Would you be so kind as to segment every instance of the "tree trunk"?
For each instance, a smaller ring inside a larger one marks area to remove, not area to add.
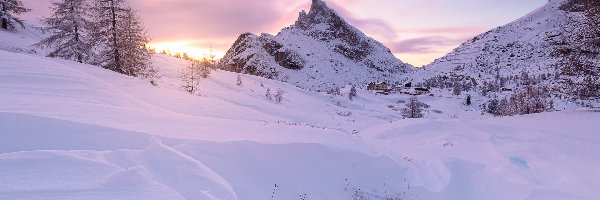
[[[81,42],[80,36],[79,29],[77,22],[76,23],[74,19],[74,24],[75,24],[74,28],[74,32],[75,36],[74,36],[77,43],[78,46],[79,44],[80,46]],[[76,51],[77,57],[77,62],[82,63],[83,63],[83,59],[82,52],[81,54],[82,49],[77,48],[77,53]],[[72,0],[70,3],[70,10],[72,14],[76,12],[75,11],[74,3]]]
[[[114,0],[111,3],[112,24],[113,47],[114,49],[113,54],[115,61],[115,71],[120,72],[118,73],[123,73],[125,72],[121,65],[119,49],[117,38],[117,26],[116,5],[114,1]]]

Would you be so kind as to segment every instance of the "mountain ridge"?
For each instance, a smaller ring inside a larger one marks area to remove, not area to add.
[[[230,71],[256,75],[289,83],[305,89],[316,91],[327,91],[353,84],[365,84],[370,82],[381,81],[393,82],[400,81],[400,75],[414,71],[414,67],[399,60],[381,43],[367,36],[358,29],[347,22],[341,17],[322,0],[313,0],[310,12],[302,11],[294,24],[281,30],[276,36],[264,33],[259,36],[251,33],[245,33],[240,36],[228,51],[219,64],[220,68]]]
[[[499,76],[516,76],[524,72],[539,76],[551,74],[553,76],[558,72],[555,68],[556,59],[551,55],[553,46],[552,41],[553,37],[564,34],[560,27],[565,25],[567,14],[559,8],[565,0],[552,0],[543,6],[507,24],[497,27],[466,41],[449,53],[442,57],[435,60],[417,73],[413,79],[420,81],[440,75],[457,75],[468,76],[475,79],[479,82],[495,79]]]

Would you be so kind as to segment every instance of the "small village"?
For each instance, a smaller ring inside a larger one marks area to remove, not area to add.
[[[430,88],[420,87],[413,87],[411,82],[409,82],[402,84],[397,83],[395,84],[389,84],[385,82],[377,83],[379,82],[372,82],[368,84],[367,89],[376,93],[377,94],[385,95],[396,94],[406,94],[416,96],[421,95],[425,95],[430,93]]]

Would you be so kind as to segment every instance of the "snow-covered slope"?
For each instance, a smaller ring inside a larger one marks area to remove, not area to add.
[[[427,79],[438,75],[457,76],[467,76],[475,79],[480,83],[484,81],[494,81],[498,75],[506,77],[520,75],[522,71],[537,76],[543,75],[553,77],[556,71],[553,64],[557,61],[551,56],[553,50],[552,45],[553,38],[561,35],[563,31],[562,27],[566,25],[566,12],[559,9],[564,0],[551,0],[547,4],[525,16],[513,22],[486,32],[464,43],[447,55],[426,66],[424,70],[420,70],[412,77],[417,80]]]
[[[44,36],[44,34],[39,27],[34,26],[26,23],[24,28],[20,26],[16,26],[16,30],[12,31],[0,29],[0,44],[0,50],[12,52],[23,53],[36,53],[37,50],[30,46],[41,40]]]
[[[181,90],[178,71],[188,62],[164,56],[155,56],[154,61],[163,76],[154,87],[148,81],[125,76],[93,66],[31,54],[17,53],[0,50],[0,199],[185,199],[190,200],[203,199],[370,199],[475,200],[496,199],[537,200],[560,199],[596,199],[600,194],[597,189],[600,184],[600,136],[599,111],[567,111],[506,118],[489,118],[462,104],[463,99],[435,96],[418,97],[431,106],[428,119],[402,119],[398,110],[409,97],[405,95],[380,96],[361,90],[353,102],[344,97],[308,91],[278,81],[242,74],[242,86],[236,86],[237,73],[217,70],[200,82],[200,95],[191,95]],[[269,88],[273,91],[280,89],[285,92],[282,104],[267,100],[265,93]],[[16,40],[18,33],[0,40]],[[23,43],[16,47],[25,48],[27,44]]]
[[[351,83],[361,85],[371,82],[382,81],[392,82],[399,81],[399,75],[414,71],[413,67],[398,60],[387,47],[367,36],[356,28],[349,24],[321,0],[313,0],[311,8],[307,14],[303,10],[295,24],[284,29],[275,36],[267,34],[263,34],[259,36],[249,33],[242,34],[220,62],[221,67],[226,70],[262,76],[281,81],[303,88],[315,91],[324,91],[345,86]]]

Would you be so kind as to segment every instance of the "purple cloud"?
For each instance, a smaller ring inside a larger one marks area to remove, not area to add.
[[[171,38],[175,37],[200,38],[225,38],[229,39],[245,32],[260,32],[273,23],[275,23],[283,14],[280,10],[273,6],[277,0],[261,0],[247,1],[225,0],[216,1],[212,0],[177,0],[173,1],[155,0],[135,0],[131,2],[135,8],[139,10],[152,34],[155,38]]]
[[[400,41],[394,42],[387,44],[390,49],[395,53],[414,54],[421,54],[440,53],[440,47],[456,46],[460,44],[466,40],[466,38],[454,39],[444,37],[440,36],[432,36],[430,37],[425,37],[409,39]]]
[[[379,19],[372,18],[360,19],[353,14],[342,6],[335,2],[331,1],[327,1],[327,5],[336,11],[340,15],[349,23],[364,32],[368,35],[371,34],[385,40],[394,40],[397,36],[397,31],[393,27],[393,26],[383,20]]]

